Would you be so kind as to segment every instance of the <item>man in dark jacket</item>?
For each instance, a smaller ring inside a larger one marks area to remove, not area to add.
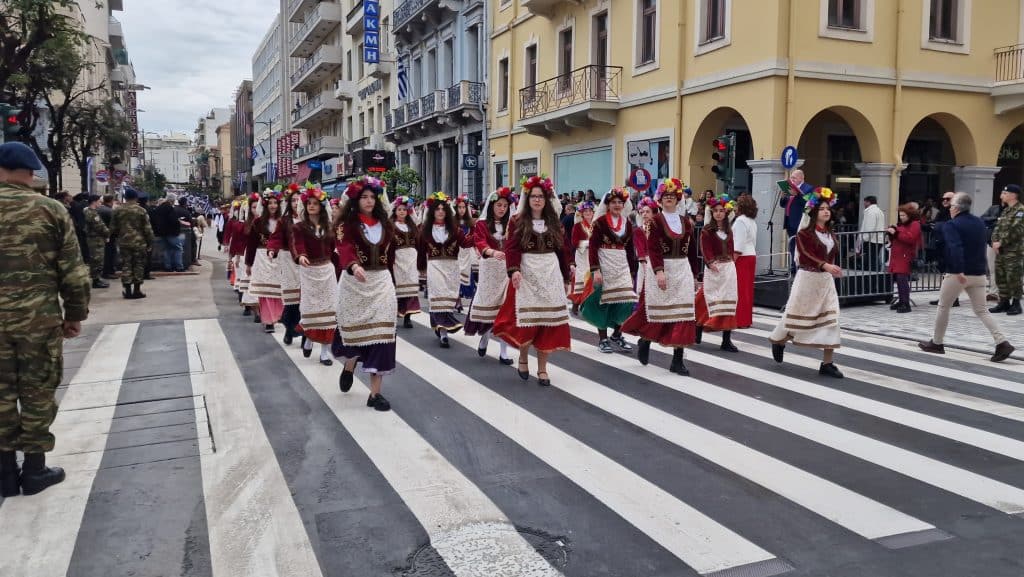
[[[928,234],[928,240],[926,248],[926,254],[928,259],[935,262],[938,270],[945,273],[944,256],[944,249],[942,235],[942,226],[951,219],[950,212],[950,207],[956,192],[949,191],[944,193],[941,199],[941,205],[935,218],[932,222],[921,229]],[[958,297],[952,304],[953,308],[961,306]],[[933,306],[938,305],[939,302],[938,299],[929,302]]]
[[[163,252],[164,271],[183,272],[182,260],[183,240],[181,233],[181,224],[175,209],[178,197],[173,193],[167,193],[166,201],[155,208],[152,214],[152,223],[155,235]]]
[[[983,221],[970,213],[972,198],[968,193],[958,192],[954,196],[950,205],[951,219],[942,226],[945,272],[941,285],[937,316],[932,340],[919,342],[919,347],[926,352],[944,354],[944,336],[948,325],[950,309],[953,301],[962,292],[966,292],[970,300],[973,312],[991,333],[996,345],[991,361],[996,362],[1006,360],[1015,349],[1004,337],[986,305],[986,267],[987,231]]]
[[[793,276],[796,272],[795,256],[796,246],[796,237],[804,212],[805,203],[804,196],[815,188],[804,181],[805,177],[802,170],[798,169],[792,172],[788,181],[789,187],[787,193],[780,198],[779,203],[780,208],[784,209],[783,215],[784,219],[784,228],[787,234],[790,259],[790,271]]]

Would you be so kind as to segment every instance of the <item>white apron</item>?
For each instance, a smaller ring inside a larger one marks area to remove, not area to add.
[[[796,345],[827,349],[840,348],[839,302],[834,279],[828,272],[815,272],[799,269],[794,280],[783,316],[769,337],[770,342],[781,344],[791,340]]]
[[[343,344],[347,346],[362,346],[395,342],[395,318],[397,314],[397,299],[391,273],[387,270],[365,270],[366,282],[361,282],[352,275],[344,272],[340,278],[335,311],[337,324]]]
[[[694,281],[688,258],[664,259],[664,271],[667,282],[667,290],[661,291],[656,281],[656,275],[650,262],[646,264],[644,293],[645,301],[645,311],[648,321],[654,323],[670,323],[696,321],[694,305],[695,299]]]
[[[236,274],[235,281],[235,290],[244,293],[249,290],[250,277],[246,273],[246,268],[244,262],[244,258],[239,258],[238,264],[236,264],[235,269]]]
[[[466,286],[470,285],[471,281],[471,273],[477,265],[477,250],[473,247],[466,248],[464,247],[458,251],[458,259],[459,281],[461,285]]]
[[[625,250],[606,249],[600,248],[599,255],[603,284],[601,290],[600,305],[635,302],[639,299],[634,291],[632,278]]]
[[[459,264],[457,260],[449,259],[429,259],[427,267],[427,282],[430,312],[435,313],[455,312],[455,305],[459,295]]]
[[[587,278],[587,273],[590,269],[589,258],[589,240],[583,240],[575,252],[575,262],[576,266],[572,290],[573,294],[581,294],[584,290]]]
[[[283,304],[288,305],[300,304],[300,290],[299,267],[294,261],[290,252],[286,250],[278,251],[277,261],[280,280]]]
[[[337,298],[337,281],[333,264],[326,264],[304,267],[300,267],[301,290],[300,307],[301,318],[300,322],[303,328],[312,330],[319,329],[333,329],[336,325],[336,312],[334,308]]]
[[[256,298],[280,299],[282,295],[278,259],[270,260],[267,249],[259,249],[256,254],[252,268],[252,273],[249,292]]]
[[[417,269],[417,249],[412,247],[407,247],[395,250],[395,262],[393,267],[396,298],[408,298],[418,296],[419,286],[419,273]]]
[[[544,326],[559,326],[569,322],[561,270],[556,253],[528,253],[523,255],[520,271],[523,276],[515,295],[517,325],[521,327]]]
[[[470,321],[486,324],[493,324],[504,301],[509,280],[505,261],[492,258],[480,259],[479,276],[477,286],[470,313]]]
[[[738,294],[737,287],[736,267],[734,262],[716,262],[717,272],[705,267],[703,289],[709,317],[733,316],[736,312]]]

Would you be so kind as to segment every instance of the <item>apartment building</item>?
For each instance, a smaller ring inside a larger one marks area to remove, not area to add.
[[[1024,65],[1024,3],[1019,0],[823,0],[760,2],[713,0],[489,0],[494,10],[489,111],[492,187],[537,171],[551,174],[559,190],[604,189],[625,182],[633,168],[646,168],[656,180],[676,174],[697,190],[717,187],[711,168],[712,140],[729,132],[737,138],[737,189],[753,192],[766,222],[775,204],[775,181],[786,176],[779,159],[785,145],[796,146],[809,183],[832,186],[843,200],[875,195],[890,217],[899,202],[938,197],[943,190],[958,189],[975,194],[975,211],[984,211],[1004,183],[1024,181]],[[761,226],[757,251],[768,253],[769,237]]]
[[[172,132],[166,135],[159,135],[152,133],[147,133],[143,140],[141,150],[145,157],[145,163],[154,165],[166,178],[169,184],[185,184],[189,183],[191,165],[190,160],[192,145],[191,139],[186,133]]]
[[[484,194],[484,172],[477,168],[486,148],[484,117],[487,106],[485,88],[490,40],[486,5],[483,0],[404,0],[396,5],[390,19],[397,70],[401,70],[401,80],[396,79],[394,106],[384,115],[386,138],[396,146],[398,163],[412,167],[420,173],[424,181],[423,192],[443,190],[451,194],[467,194],[478,199]]]
[[[213,155],[219,158],[220,152],[218,137],[218,129],[223,125],[230,122],[233,110],[226,107],[212,108],[204,117],[199,118],[194,134],[194,146],[191,157],[192,171],[191,182],[203,186],[211,186],[218,188],[218,184],[212,184],[215,178],[218,182],[221,177],[222,170],[218,167],[213,166]]]
[[[282,29],[281,15],[277,13],[253,56],[252,65],[253,91],[253,136],[255,156],[253,160],[252,173],[257,188],[261,190],[270,182],[274,182],[276,178],[273,170],[275,140],[285,131],[286,108],[289,100],[287,89],[283,88]]]
[[[231,118],[232,132],[232,162],[231,171],[237,187],[242,194],[259,190],[253,181],[252,174],[254,142],[253,127],[253,84],[251,80],[243,80],[234,93],[234,106]]]

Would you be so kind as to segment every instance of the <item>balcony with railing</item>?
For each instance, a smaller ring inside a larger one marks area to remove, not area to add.
[[[290,56],[296,58],[305,58],[311,56],[315,50],[319,47],[332,31],[340,25],[344,17],[341,4],[329,1],[321,1],[306,14],[301,27],[293,33],[289,40]]]
[[[462,0],[405,0],[394,9],[391,21],[394,27],[394,32],[404,34],[411,37],[431,30],[429,22],[442,20],[446,11],[457,12],[461,9]]]
[[[396,56],[393,52],[387,52],[382,49],[379,55],[379,63],[366,63],[366,74],[371,77],[384,79],[392,73]]]
[[[356,36],[363,32],[364,9],[364,0],[353,0],[352,7],[347,14],[345,30],[348,35]]]
[[[124,47],[124,38],[123,27],[120,21],[112,16],[109,17],[108,32],[111,44],[120,47]]]
[[[550,18],[558,7],[563,5],[572,6],[578,6],[582,4],[582,0],[522,0],[522,5],[531,12],[540,16]]]
[[[324,136],[310,141],[307,145],[296,148],[294,152],[294,162],[300,162],[311,159],[337,156],[345,152],[344,140],[339,136]]]
[[[617,121],[621,83],[622,67],[589,65],[524,88],[520,90],[520,125],[532,134],[544,135],[597,124],[614,125]]]
[[[398,129],[435,119],[443,124],[468,119],[478,121],[482,120],[483,114],[480,109],[484,103],[485,89],[482,83],[467,81],[461,81],[450,87],[432,91],[395,109],[385,117],[385,134],[393,135]]]
[[[358,93],[358,86],[355,81],[342,79],[335,79],[334,88],[334,97],[341,100],[348,101],[354,101]]]
[[[315,126],[336,115],[342,111],[343,106],[342,102],[334,98],[332,94],[323,92],[317,94],[311,98],[304,104],[292,111],[292,117],[294,128],[307,128]]]
[[[992,92],[996,114],[1001,114],[1022,108],[1024,108],[1024,44],[1013,45],[995,49],[995,81],[993,85]]]
[[[315,88],[342,66],[342,50],[340,46],[322,45],[291,75],[291,88],[295,93]]]
[[[291,0],[287,6],[287,17],[289,22],[298,23],[303,23],[305,13],[322,0]]]

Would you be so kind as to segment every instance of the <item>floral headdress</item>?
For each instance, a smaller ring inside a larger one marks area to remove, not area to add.
[[[655,200],[659,203],[665,194],[670,194],[681,200],[686,188],[680,179],[676,178],[667,178],[659,186],[656,193]]]
[[[596,206],[594,202],[588,200],[580,203],[577,208],[577,214],[586,210],[591,210],[591,211],[595,210]]]
[[[280,200],[282,195],[279,187],[273,189],[268,187],[262,193],[262,198],[263,202],[267,202],[271,199],[275,199]]]
[[[301,195],[303,205],[305,205],[309,200],[314,199],[322,203],[326,202],[328,198],[327,192],[309,182],[307,182]]]
[[[383,194],[384,186],[384,181],[371,176],[364,176],[352,181],[346,186],[345,195],[349,198],[358,198],[364,190],[370,190],[379,196]]]
[[[288,197],[301,192],[301,186],[297,183],[291,183],[287,186],[286,193]],[[280,189],[282,185],[278,185],[275,189]]]
[[[638,204],[638,210],[646,207],[656,211],[659,207],[658,203],[652,198],[648,196],[643,196],[645,197],[641,198]]]
[[[622,215],[627,216],[633,212],[633,205],[628,191],[620,187],[613,187],[604,194],[595,212],[595,219],[603,217],[608,211],[608,206],[611,201],[616,199],[621,200],[624,204]]]
[[[411,210],[415,205],[416,201],[415,197],[408,195],[403,195],[395,198],[391,206],[396,209],[399,206],[404,205]]]
[[[335,207],[339,206],[340,202],[341,202],[339,198],[331,198],[329,202],[329,204],[332,208]]]
[[[536,187],[541,188],[547,198],[548,202],[551,203],[556,213],[561,214],[561,203],[557,197],[552,180],[544,174],[520,178],[520,186],[523,193],[519,200],[517,207],[517,213],[521,213],[525,210],[528,203],[529,194],[532,189]]]
[[[490,204],[502,199],[506,200],[509,205],[509,212],[511,212],[513,206],[517,204],[519,198],[511,188],[502,186],[488,196],[484,204],[481,214],[481,218],[486,218],[488,214]]]
[[[732,212],[737,204],[726,195],[719,197],[712,197],[706,200],[706,206],[709,208],[713,208],[719,206],[724,206],[727,212]]]
[[[448,215],[454,215],[454,208],[452,205],[452,198],[446,193],[442,191],[438,191],[429,195],[426,200],[427,213],[424,217],[425,222],[433,222],[434,218],[433,212],[439,204],[445,207]]]
[[[827,204],[830,208],[835,206],[838,200],[838,196],[829,188],[825,187],[819,187],[804,196],[805,204],[804,213],[809,214],[815,208],[822,204]]]

